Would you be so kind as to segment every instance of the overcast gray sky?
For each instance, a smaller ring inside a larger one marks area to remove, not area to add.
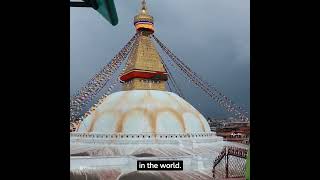
[[[163,42],[182,60],[207,81],[215,86],[239,105],[249,111],[250,103],[250,0],[147,0],[147,5],[149,9],[149,13],[154,16],[155,24],[155,35]],[[70,94],[74,93],[79,89],[98,71],[108,62],[112,59],[134,34],[133,17],[137,14],[140,7],[140,0],[114,0],[118,14],[119,22],[118,26],[113,26],[106,21],[103,17],[91,8],[71,8],[70,13],[70,62],[71,72],[70,76],[71,84],[70,86],[71,90]],[[196,88],[190,88],[177,76],[180,85],[183,89],[188,101],[201,112],[206,116],[217,117],[230,117],[201,91]]]

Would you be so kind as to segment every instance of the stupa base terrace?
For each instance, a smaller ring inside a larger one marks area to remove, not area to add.
[[[97,133],[71,133],[71,142],[70,151],[71,155],[70,164],[71,177],[93,177],[90,179],[141,179],[145,178],[164,179],[212,179],[212,172],[213,162],[225,146],[230,146],[248,149],[248,146],[243,144],[224,141],[222,137],[215,136],[215,132],[210,132],[206,133],[162,134],[127,134],[117,133],[113,134]],[[183,171],[137,171],[137,160],[183,160]]]

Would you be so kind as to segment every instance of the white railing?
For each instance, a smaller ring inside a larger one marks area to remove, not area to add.
[[[216,132],[193,133],[155,133],[157,134],[149,133],[142,133],[138,134],[128,133],[129,134],[121,133],[95,133],[97,132],[91,133],[87,133],[71,132],[70,135],[71,138],[82,138],[109,139],[154,139],[152,138],[161,139],[176,139],[195,138],[206,138],[214,136],[216,136]]]

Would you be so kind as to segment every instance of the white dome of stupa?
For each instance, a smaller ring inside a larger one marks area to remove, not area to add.
[[[128,91],[124,91],[116,92],[100,100],[99,104],[89,112],[82,122],[78,132],[112,133],[201,133],[210,132],[210,128],[205,118],[191,105],[186,101],[177,95],[171,92],[154,90],[132,90]]]

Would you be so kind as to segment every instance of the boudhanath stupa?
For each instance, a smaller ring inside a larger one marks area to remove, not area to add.
[[[128,62],[117,80],[122,83],[122,91],[112,93],[101,97],[97,103],[83,117],[76,131],[70,133],[70,167],[71,179],[135,179],[208,179],[212,179],[212,168],[214,159],[218,156],[224,146],[230,146],[244,148],[248,148],[248,145],[224,141],[222,137],[216,136],[216,133],[211,131],[208,122],[202,114],[184,99],[175,93],[167,91],[165,84],[168,79],[168,73],[154,44],[149,37],[155,32],[153,18],[149,13],[144,0],[140,11],[134,18],[134,23],[137,33],[128,58]],[[183,160],[183,171],[137,171],[137,160]]]

